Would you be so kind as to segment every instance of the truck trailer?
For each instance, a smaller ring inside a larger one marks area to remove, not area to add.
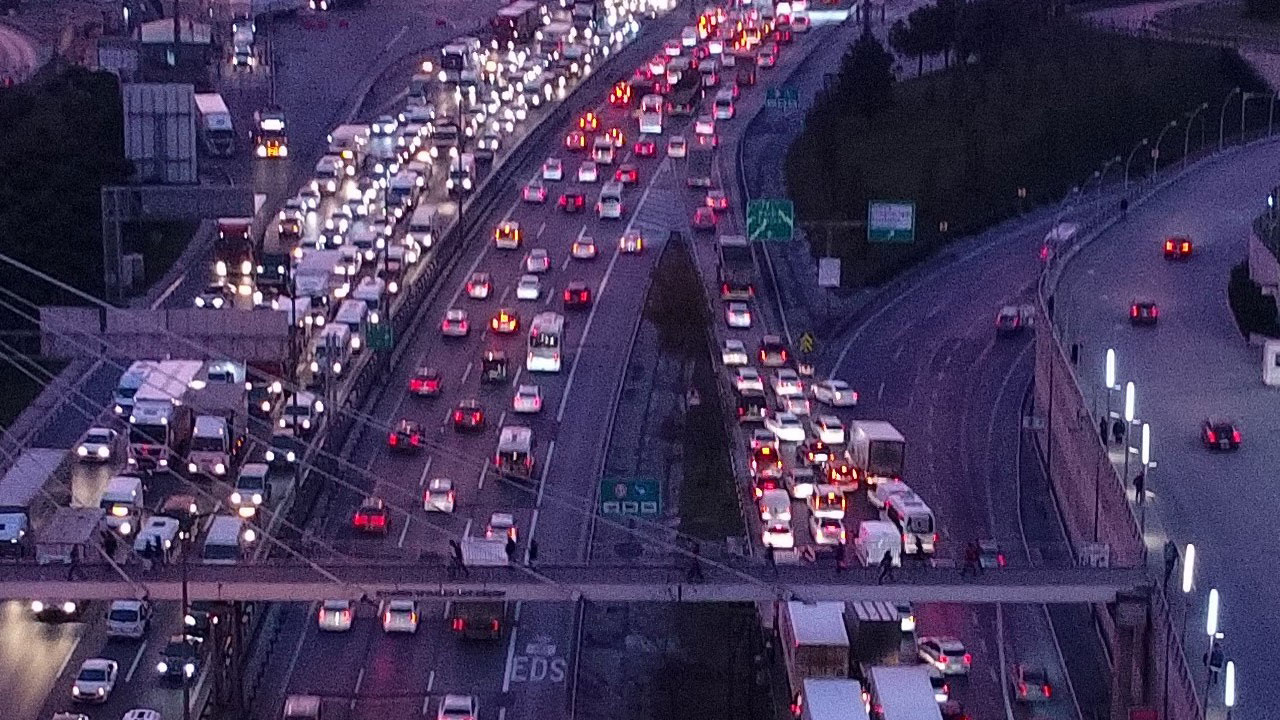
[[[148,372],[146,380],[134,396],[134,405],[129,418],[128,464],[130,468],[146,471],[169,468],[173,457],[184,455],[189,447],[193,425],[193,417],[190,401],[194,391],[192,385],[200,375],[204,365],[202,361],[180,360],[159,362]]]
[[[793,713],[797,713],[803,706],[804,680],[826,678],[844,679],[848,677],[850,644],[844,619],[844,604],[839,602],[815,602],[783,601],[778,603],[776,625],[780,636],[786,670],[791,693],[790,699]]]
[[[876,484],[883,481],[901,480],[904,474],[905,464],[905,438],[891,423],[883,421],[853,421],[851,428],[849,449],[850,461],[867,484]]]

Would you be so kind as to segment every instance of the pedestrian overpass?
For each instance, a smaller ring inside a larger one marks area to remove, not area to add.
[[[1152,587],[1142,568],[1005,568],[963,578],[955,568],[898,568],[884,584],[877,584],[877,568],[860,568],[838,573],[833,567],[752,565],[728,567],[705,563],[699,579],[688,565],[547,565],[468,568],[465,573],[440,563],[294,564],[290,563],[242,565],[165,565],[146,570],[139,567],[0,565],[0,599],[66,598],[80,600],[104,600],[145,596],[153,600],[181,600],[184,582],[189,600],[228,601],[304,602],[340,598],[377,600],[386,598],[449,599],[464,597],[547,602],[586,600],[601,602],[765,602],[782,598],[815,601],[875,600],[958,603],[1111,603],[1121,594],[1146,596]]]

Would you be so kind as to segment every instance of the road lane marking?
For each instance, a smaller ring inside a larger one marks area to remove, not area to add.
[[[429,674],[427,688],[428,693],[433,692],[434,681],[436,676],[436,672],[433,668]],[[425,710],[428,698],[424,700],[424,715],[426,711]]]
[[[135,655],[125,678],[126,683],[130,682],[142,658],[147,646],[147,641],[144,640],[140,645]]]
[[[424,697],[422,708],[422,715],[427,716],[429,711],[430,697],[429,695]],[[431,671],[430,679],[433,680],[434,678],[434,671],[435,670]],[[427,690],[430,691],[430,688]]]
[[[530,529],[528,535],[528,542],[525,547],[524,560],[525,565],[529,565],[530,561],[530,554],[534,536],[536,532],[540,509],[536,507],[532,513],[532,517],[530,525]]]
[[[154,310],[158,308],[173,294],[186,278],[188,274],[184,273],[177,278],[166,288],[162,294],[153,301],[148,309]]]
[[[298,640],[285,673],[281,687],[287,690],[309,632],[313,626],[309,619],[316,616],[320,605],[320,602],[312,602],[310,606],[304,626],[303,632],[299,634]]]
[[[513,616],[513,627],[516,629],[509,635],[509,639],[502,688],[502,693],[508,693],[510,690],[516,643],[519,627],[518,623],[522,608],[522,601],[517,601]]]
[[[397,543],[397,547],[403,548],[412,516],[413,515],[407,513]]]
[[[479,474],[477,488],[479,490],[483,490],[484,487],[488,469],[488,462],[487,459],[482,466]]]
[[[513,377],[513,380],[511,384],[512,388],[518,387],[519,380],[523,371],[524,367],[523,365],[517,367],[517,369]]]
[[[502,706],[499,710],[498,716],[498,720],[505,720],[506,714],[506,707]]]
[[[555,442],[553,439],[549,445],[546,459],[543,465],[536,502],[536,507],[540,507],[542,503],[546,484],[546,480],[549,469],[551,466],[555,448]]]
[[[877,394],[877,401],[881,401],[885,388],[885,381],[881,381]]]
[[[460,384],[465,385],[474,365],[474,361],[469,361],[460,380]]]
[[[498,425],[500,428],[505,426],[505,420],[507,413],[505,410],[500,413]]]
[[[362,666],[359,671],[353,692],[353,696],[350,702],[350,709],[354,710],[357,703],[357,698],[354,696],[358,696],[365,676],[366,669]]]
[[[418,485],[420,489],[425,485],[433,460],[433,456],[428,457],[421,473]]]
[[[509,286],[505,288],[499,300],[499,304],[501,305],[505,303],[511,291],[511,287]]]
[[[547,226],[547,224],[544,220],[539,227],[534,237],[540,238],[544,232]]]

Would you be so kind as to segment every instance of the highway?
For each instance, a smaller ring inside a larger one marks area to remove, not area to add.
[[[1106,348],[1116,349],[1119,383],[1136,383],[1136,417],[1152,427],[1152,457],[1159,465],[1147,474],[1147,546],[1157,553],[1166,538],[1197,545],[1195,592],[1172,600],[1176,613],[1189,612],[1190,629],[1186,651],[1197,684],[1205,680],[1200,659],[1206,648],[1204,625],[1208,588],[1218,588],[1222,595],[1221,620],[1227,657],[1236,661],[1242,687],[1249,687],[1251,701],[1235,709],[1234,718],[1264,718],[1275,694],[1263,680],[1268,662],[1263,652],[1280,627],[1269,608],[1280,556],[1280,542],[1273,533],[1254,531],[1267,506],[1258,500],[1270,496],[1271,460],[1280,449],[1280,424],[1274,411],[1274,391],[1261,383],[1261,353],[1242,339],[1227,304],[1226,283],[1231,268],[1245,259],[1250,222],[1265,209],[1265,199],[1275,182],[1274,168],[1280,148],[1273,144],[1248,148],[1207,164],[1129,213],[1129,217],[1079,253],[1065,271],[1058,295],[1063,320],[1083,349],[1078,373],[1085,388],[1096,388],[1098,403],[1104,403],[1103,372]],[[1234,418],[1242,432],[1244,442],[1238,452],[1218,453],[1205,449],[1199,439],[1199,423],[1213,413]],[[1159,326],[1152,328],[1132,327],[1126,318],[1130,301],[1145,296],[1159,302]],[[1194,242],[1193,256],[1186,262],[1165,261],[1161,250],[1164,237],[1187,234]],[[1215,707],[1221,702],[1221,684],[1212,692]]]

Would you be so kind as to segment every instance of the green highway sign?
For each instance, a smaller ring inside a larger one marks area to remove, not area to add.
[[[802,334],[799,340],[799,346],[802,353],[809,353],[813,352],[816,346],[816,340],[814,336],[811,332],[806,331],[806,332]]]
[[[366,344],[371,350],[378,351],[388,351],[392,349],[394,344],[394,335],[393,330],[389,323],[369,324],[366,330]]]
[[[625,515],[656,516],[661,515],[661,495],[659,482],[655,478],[643,477],[631,478],[607,477],[601,480],[600,489],[600,512],[604,515]]]
[[[794,207],[792,201],[787,199],[763,199],[748,201],[746,224],[748,239],[752,241],[792,241],[794,234]]]
[[[783,86],[770,88],[766,89],[765,107],[773,109],[790,110],[799,108],[799,92],[795,86]]]
[[[868,243],[885,243],[908,244],[914,242],[915,224],[915,203],[910,201],[868,201],[867,237]]]

